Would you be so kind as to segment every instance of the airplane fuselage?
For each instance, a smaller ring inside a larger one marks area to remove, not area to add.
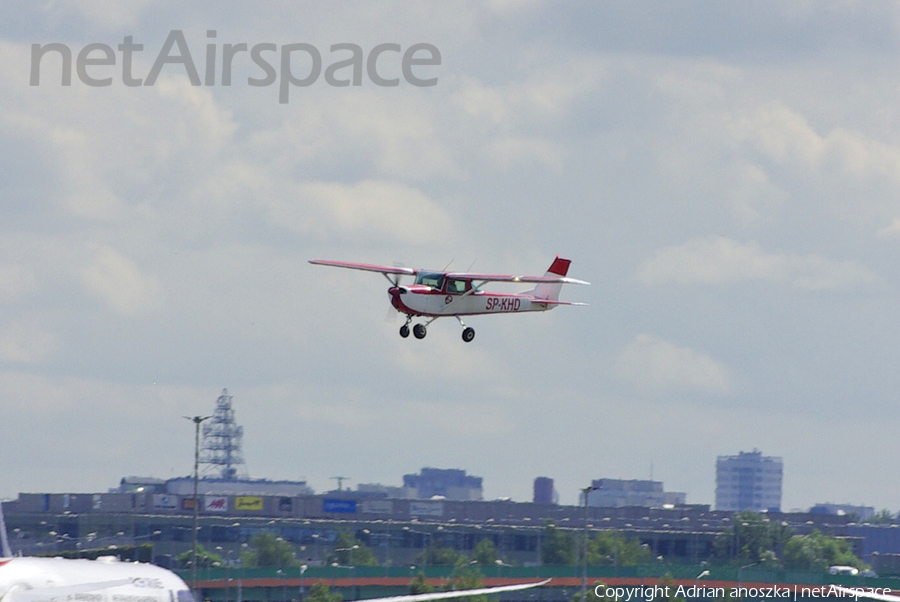
[[[413,285],[405,287],[392,287],[388,292],[392,306],[399,312],[409,315],[437,317],[505,313],[517,313],[539,311],[545,311],[556,306],[526,295],[521,295],[480,291],[463,294],[452,294],[420,285]]]

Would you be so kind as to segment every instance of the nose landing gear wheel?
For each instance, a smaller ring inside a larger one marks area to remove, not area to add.
[[[427,333],[426,327],[422,324],[415,324],[413,328],[413,332],[414,336],[418,339],[424,339]]]
[[[462,338],[464,342],[470,342],[474,339],[475,335],[475,330],[471,327],[466,327],[462,333]]]
[[[401,328],[400,327],[399,333],[401,337],[406,338],[410,335],[410,330],[408,326],[404,324]]]

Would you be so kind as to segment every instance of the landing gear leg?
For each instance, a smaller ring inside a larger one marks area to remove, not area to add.
[[[470,342],[474,339],[475,335],[475,330],[471,327],[467,327],[461,318],[457,315],[457,319],[461,325],[464,329],[462,333],[462,338],[464,342]]]
[[[399,333],[401,337],[406,338],[409,336],[410,332],[409,323],[411,322],[412,316],[408,315],[405,324],[400,328]]]

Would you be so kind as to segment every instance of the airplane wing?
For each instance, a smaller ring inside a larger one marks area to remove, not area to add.
[[[308,262],[312,264],[346,268],[367,271],[377,272],[385,274],[416,275],[419,270],[405,267],[387,266],[359,263],[315,259]]]
[[[859,587],[861,588],[848,588],[836,585],[833,585],[832,588],[847,596],[853,596],[855,600],[862,598],[878,600],[885,602],[900,602],[900,596],[878,593],[877,593],[870,588]]]
[[[133,579],[127,578],[121,579],[90,583],[83,583],[74,585],[40,588],[25,590],[14,590],[10,592],[10,598],[11,602],[37,602],[48,601],[55,598],[63,598],[78,594],[90,592],[133,583]]]
[[[576,284],[589,285],[590,283],[582,280],[561,276],[525,276],[494,274],[488,274],[461,272],[455,273],[446,273],[447,278],[459,280],[475,280],[487,282],[501,282],[551,284]]]
[[[521,590],[541,586],[549,583],[552,579],[547,579],[542,581],[538,582],[464,590],[395,596],[391,597],[377,598],[360,600],[359,602],[424,602],[434,600],[438,600],[473,596],[487,594],[494,594],[504,592]]]

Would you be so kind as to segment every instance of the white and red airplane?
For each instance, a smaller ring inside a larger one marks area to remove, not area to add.
[[[400,328],[400,335],[405,338],[409,336],[410,330],[409,324],[416,317],[428,318],[423,322],[413,325],[412,332],[416,338],[421,339],[427,335],[427,326],[436,319],[443,317],[455,317],[463,328],[462,337],[465,342],[473,341],[475,334],[474,329],[465,325],[461,316],[484,314],[517,313],[548,310],[560,305],[585,305],[581,303],[559,301],[559,294],[563,284],[586,284],[590,283],[566,276],[571,261],[557,256],[544,276],[525,276],[462,272],[447,272],[326,260],[309,260],[313,264],[383,273],[392,285],[388,290],[391,304],[398,312],[407,315],[406,323]],[[500,293],[484,291],[481,287],[489,282],[534,283],[536,287],[520,293]],[[415,282],[410,285],[400,285],[399,278],[404,275],[415,276]]]

